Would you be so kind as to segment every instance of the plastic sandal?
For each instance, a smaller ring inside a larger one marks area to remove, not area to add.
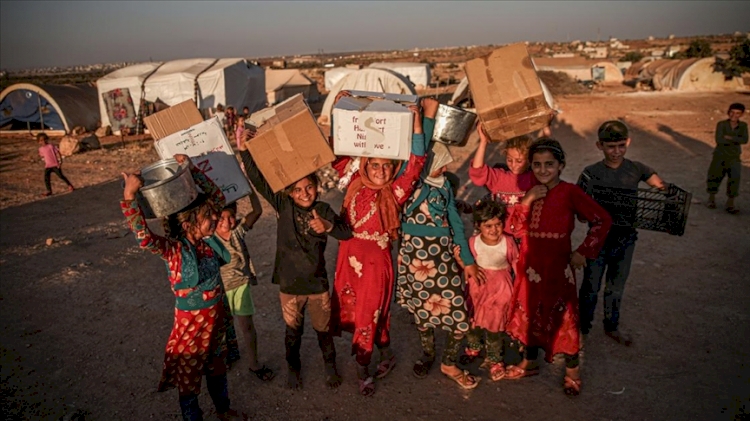
[[[580,393],[582,383],[580,378],[578,379],[574,379],[566,375],[564,378],[564,393],[569,396],[578,396]]]
[[[506,372],[505,367],[503,363],[495,363],[490,365],[490,377],[492,381],[498,381],[502,379],[506,376]]]
[[[387,376],[392,370],[395,366],[396,362],[396,356],[394,355],[389,359],[382,361],[378,364],[376,373],[375,378],[377,379],[381,379]]]
[[[478,386],[480,379],[470,374],[470,372],[466,370],[459,371],[458,373],[454,374],[447,373],[441,365],[441,372],[449,378],[456,382],[462,389],[466,390],[470,390],[475,388]]]
[[[434,360],[425,360],[419,359],[415,364],[413,368],[413,374],[418,378],[423,378],[427,377],[430,369],[433,364]]]
[[[373,377],[369,377],[363,380],[358,378],[359,386],[359,391],[362,396],[372,396],[375,391],[375,386]]]
[[[539,367],[535,367],[527,369],[521,368],[515,365],[510,365],[505,368],[506,375],[502,378],[509,380],[517,380],[526,377],[534,376],[539,374]]]
[[[249,369],[249,371],[257,376],[260,380],[264,381],[268,381],[272,380],[275,376],[275,374],[271,369],[264,365],[262,367],[257,370],[255,370]]]

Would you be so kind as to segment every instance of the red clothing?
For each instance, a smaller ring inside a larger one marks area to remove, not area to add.
[[[383,229],[383,224],[375,206],[377,191],[367,187],[362,187],[341,215],[352,228],[354,238],[340,242],[339,246],[332,302],[332,332],[339,336],[343,331],[352,333],[352,353],[360,365],[369,365],[375,343],[380,347],[389,346],[390,308],[394,286],[393,262],[391,256],[391,241],[387,233]],[[424,165],[425,158],[411,154],[405,172],[393,181],[390,187],[400,207],[410,197]],[[341,176],[350,158],[341,158],[332,164]],[[360,176],[356,173],[352,179]]]
[[[554,355],[560,353],[571,355],[579,353],[579,317],[575,273],[569,263],[571,254],[571,237],[575,223],[575,216],[580,216],[589,222],[590,228],[582,244],[576,251],[589,259],[596,258],[605,240],[611,224],[611,219],[608,213],[577,186],[563,181],[549,191],[545,198],[535,201],[530,208],[522,205],[515,206],[509,217],[515,233],[522,238],[514,300],[507,332],[527,346],[538,346],[544,348],[546,361],[551,362]]]
[[[494,333],[505,331],[513,299],[513,274],[516,270],[519,252],[515,242],[512,237],[505,235],[504,241],[496,245],[505,249],[490,256],[479,255],[477,251],[477,241],[482,244],[481,236],[477,234],[469,239],[469,247],[478,265],[485,271],[486,281],[480,285],[474,277],[467,278],[467,292],[472,314],[471,319],[473,328],[481,328]],[[497,246],[485,246],[482,251],[497,250]]]
[[[469,175],[472,183],[478,186],[486,186],[494,199],[505,204],[508,208],[508,212],[514,206],[520,203],[526,192],[532,187],[539,183],[530,169],[519,175],[517,175],[506,169],[498,168],[492,168],[485,165],[480,168],[469,167]],[[511,232],[507,223],[511,219],[507,217],[504,231],[507,233]]]
[[[45,168],[54,168],[60,166],[60,162],[58,161],[59,149],[55,145],[49,144],[45,144],[39,148],[39,155],[44,159],[45,163]]]

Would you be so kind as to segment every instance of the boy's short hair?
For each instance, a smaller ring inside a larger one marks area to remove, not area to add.
[[[36,140],[38,141],[42,140],[47,141],[49,140],[49,136],[45,133],[38,133],[36,136]]]
[[[232,203],[227,205],[222,209],[222,211],[227,210],[225,211],[230,211],[236,215],[237,211],[237,203],[235,202]]]
[[[319,187],[320,183],[319,179],[316,173],[314,172],[310,174],[293,183],[284,189],[285,194],[290,195],[294,190],[296,183],[302,180],[307,179],[314,185],[317,187],[315,188]]]
[[[616,120],[612,120],[604,123],[599,127],[598,134],[598,138],[600,142],[617,142],[629,139],[628,127],[620,121]]]
[[[744,113],[746,109],[743,103],[733,103],[729,105],[728,112],[730,112],[733,110],[737,110]]]

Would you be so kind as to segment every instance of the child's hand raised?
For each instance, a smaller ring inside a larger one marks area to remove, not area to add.
[[[480,142],[481,143],[486,145],[490,140],[489,136],[486,133],[484,129],[481,121],[478,121],[476,127],[477,132],[479,136]]]
[[[418,106],[412,105],[407,108],[412,112],[414,120],[413,125],[413,134],[423,134],[422,121],[422,115],[420,111]]]
[[[434,119],[437,113],[439,105],[439,102],[434,98],[427,97],[421,99],[421,104],[423,111],[424,116],[428,118]]]
[[[182,165],[182,164],[187,162],[190,167],[194,166],[190,158],[190,157],[184,154],[176,154],[172,157],[177,161],[178,164]]]
[[[241,139],[239,149],[242,150],[247,150],[247,147],[246,142],[250,141],[252,139],[256,136],[257,132],[248,129],[244,129],[241,135]]]
[[[548,192],[548,188],[544,185],[539,184],[533,187],[527,191],[521,203],[529,207],[534,201],[544,198]]]
[[[123,200],[134,200],[138,191],[143,185],[143,180],[140,176],[140,172],[131,173],[127,173],[123,172],[122,174],[124,181],[124,185]]]
[[[315,209],[313,209],[312,212],[313,219],[309,223],[310,228],[317,234],[323,234],[330,231],[334,225],[331,222],[320,217]]]

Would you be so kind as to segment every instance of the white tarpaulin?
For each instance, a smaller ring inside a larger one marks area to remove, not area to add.
[[[240,111],[246,105],[251,112],[264,108],[266,103],[265,84],[265,73],[263,69],[238,58],[231,59],[192,59],[176,60],[164,63],[143,63],[120,69],[97,80],[102,126],[110,125],[103,99],[102,94],[118,88],[129,88],[136,113],[139,111],[142,85],[145,79],[144,96],[147,101],[155,102],[157,99],[171,106],[195,97],[195,82],[197,78],[199,92],[197,105],[199,109],[214,108],[218,105],[233,106]]]
[[[349,74],[353,72],[357,71],[357,69],[353,69],[342,67],[337,67],[327,70],[325,73],[324,82],[325,80],[325,89],[330,91],[339,81]]]
[[[329,93],[324,104],[317,122],[323,125],[330,125],[330,116],[335,98],[340,91],[345,90],[352,90],[412,95],[416,95],[413,85],[404,77],[397,73],[385,69],[365,68],[366,69],[357,70],[347,75],[337,83]]]
[[[377,62],[369,65],[370,68],[374,68],[387,69],[398,73],[408,78],[416,87],[421,88],[427,87],[431,80],[431,74],[429,64],[408,62]]]

